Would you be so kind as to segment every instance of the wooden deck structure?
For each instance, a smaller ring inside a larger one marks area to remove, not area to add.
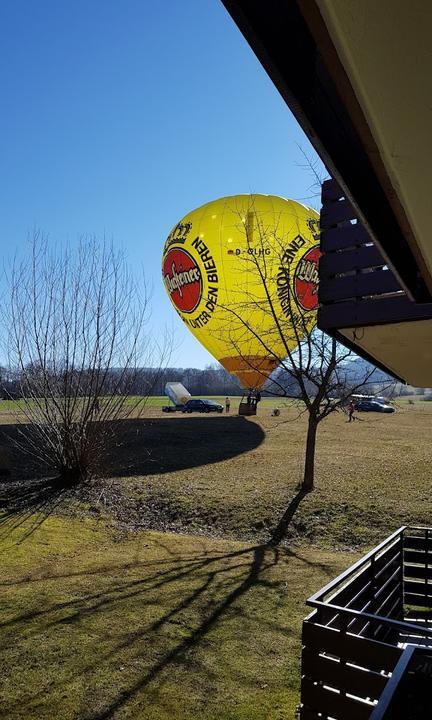
[[[389,713],[400,683],[395,679],[404,677],[414,648],[432,649],[432,528],[402,527],[351,567],[310,598],[307,603],[314,610],[303,622],[302,643],[301,720],[380,720],[397,717]],[[393,676],[393,686],[389,684]]]

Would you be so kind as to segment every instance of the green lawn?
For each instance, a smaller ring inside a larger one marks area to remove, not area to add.
[[[0,400],[0,415],[10,415],[22,412],[25,404],[23,400]],[[150,396],[146,401],[145,405],[149,408],[159,408],[170,403],[169,399],[165,396]],[[292,402],[288,399],[282,399],[267,397],[261,399],[261,405],[280,406],[289,406]],[[231,411],[236,410],[241,399],[241,396],[230,396],[231,404]],[[207,395],[205,397],[216,401],[225,405],[225,396]],[[135,405],[140,398],[132,396],[126,399],[126,406]],[[192,396],[195,397],[203,397],[205,396]]]
[[[16,545],[23,531],[13,533],[3,540],[1,548],[1,575],[0,708],[8,720],[133,718],[143,720],[279,720],[292,718],[298,697],[301,618],[305,615],[304,598],[354,558],[350,555],[302,549],[272,549],[236,542],[149,532],[119,536],[100,523],[87,519],[81,521],[58,517],[49,519],[24,542]]]
[[[299,501],[296,486],[301,476],[306,422],[291,404],[283,407],[280,418],[271,417],[271,404],[262,403],[255,418],[174,414],[166,417],[157,406],[149,408],[145,417],[119,423],[116,439],[100,480],[85,500],[65,501],[30,534],[31,523],[44,519],[43,511],[14,529],[19,517],[0,518],[0,626],[0,716],[17,720],[100,720],[108,718],[143,720],[291,720],[298,700],[301,619],[307,614],[306,598],[402,523],[431,524],[430,447],[432,424],[432,402],[400,403],[394,415],[363,414],[351,424],[342,413],[333,415],[319,428],[316,468],[316,490]],[[286,541],[276,550],[264,544],[285,515]],[[16,457],[12,477],[20,477],[20,465]]]

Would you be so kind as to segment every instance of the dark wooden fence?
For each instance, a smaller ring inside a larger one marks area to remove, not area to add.
[[[402,527],[350,568],[307,601],[315,610],[304,620],[302,638],[301,720],[315,720],[329,718],[337,720],[369,720],[408,642],[432,647],[432,630],[427,627],[432,604],[432,530]]]

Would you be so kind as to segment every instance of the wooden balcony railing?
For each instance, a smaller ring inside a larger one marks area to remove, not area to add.
[[[371,325],[403,322],[415,320],[428,319],[432,317],[432,303],[416,303],[408,298],[398,279],[392,271],[381,251],[373,242],[366,228],[358,220],[355,210],[336,181],[332,179],[322,183],[322,207],[320,216],[322,253],[319,266],[319,298],[318,325],[321,329],[329,332],[348,327],[363,327]]]
[[[379,701],[408,644],[423,647],[432,647],[432,591],[432,529],[402,527],[351,567],[306,601],[314,610],[303,622],[302,643],[301,720],[333,719],[338,720],[370,720],[372,712],[379,707]]]

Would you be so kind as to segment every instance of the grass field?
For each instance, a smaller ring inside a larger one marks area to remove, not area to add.
[[[243,419],[233,414],[229,416],[176,415],[164,416],[156,409],[150,410],[146,419],[125,423],[122,446],[116,450],[106,471],[113,500],[113,512],[129,527],[165,528],[174,531],[214,534],[240,539],[267,539],[289,505],[297,499],[296,487],[302,474],[306,418],[299,418],[295,407],[283,407],[279,418],[271,417],[271,408],[261,404],[256,418]],[[289,539],[325,547],[356,548],[376,543],[383,534],[406,522],[428,523],[432,507],[430,497],[430,443],[432,424],[432,403],[400,406],[394,415],[359,414],[356,422],[349,424],[342,413],[336,413],[322,424],[318,432],[315,492],[302,499],[287,529]]]
[[[368,548],[403,523],[431,524],[430,453],[432,403],[402,401],[393,415],[363,414],[351,425],[337,412],[319,428],[315,492],[300,500],[295,488],[302,470],[305,423],[292,406],[283,407],[280,418],[271,417],[272,401],[261,403],[256,418],[240,418],[232,411],[230,416],[164,415],[155,402],[143,418],[119,423],[118,440],[104,469],[104,476],[85,500],[64,501],[39,527],[43,512],[28,518],[4,517],[0,525],[1,648],[0,657],[0,715],[17,720],[131,718],[150,720],[280,720],[293,717],[298,697],[301,618],[306,614],[305,599]],[[278,524],[286,529],[286,540],[276,550],[265,543]],[[14,458],[14,476],[21,472],[20,458]],[[7,433],[10,417],[6,410],[2,430]]]
[[[0,400],[0,422],[9,422],[13,420],[15,415],[19,417],[23,417],[24,404],[24,400]],[[145,408],[151,409],[163,407],[170,404],[169,399],[165,396],[150,396],[145,402]],[[261,405],[274,407],[277,406],[288,406],[293,403],[289,400],[279,400],[272,398],[262,398]],[[230,398],[231,402],[231,412],[237,411],[241,397],[233,397]],[[134,406],[139,398],[132,396],[126,400],[125,407]],[[209,395],[208,398],[225,405],[225,396],[217,396]],[[103,399],[100,401],[103,403]]]
[[[158,720],[201,718],[205,720],[292,719],[298,698],[300,633],[304,596],[325,582],[348,561],[343,555],[307,549],[277,550],[235,542],[148,532],[116,537],[92,520],[79,522],[63,518],[51,518],[31,536],[30,544],[14,544],[11,536],[2,553],[2,589],[0,675],[0,704],[2,716],[11,720],[131,718]]]

